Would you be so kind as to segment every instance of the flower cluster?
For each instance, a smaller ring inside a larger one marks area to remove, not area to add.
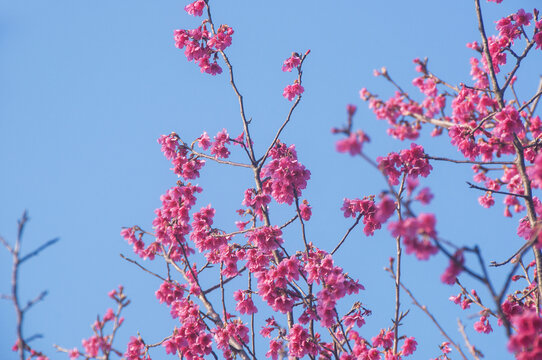
[[[449,262],[449,266],[441,276],[441,281],[446,284],[452,285],[455,284],[457,276],[463,271],[464,258],[463,254],[463,250],[460,249],[453,255]]]
[[[336,319],[335,304],[342,298],[350,294],[356,294],[365,287],[348,277],[343,271],[341,267],[335,266],[331,255],[321,250],[316,248],[311,244],[308,254],[303,254],[303,270],[309,284],[317,283],[318,285],[322,284],[322,289],[317,294],[318,303],[316,308],[316,312],[319,318],[322,326],[328,327],[336,323]],[[312,311],[312,309],[307,310]]]
[[[363,143],[371,141],[369,138],[363,131],[359,130],[355,132],[351,132],[349,136],[336,142],[336,150],[342,153],[347,152],[354,156],[362,153],[362,149]]]
[[[173,318],[177,318],[180,322],[181,326],[175,329],[170,339],[163,342],[167,354],[174,354],[179,353],[179,356],[194,359],[202,357],[211,353],[212,349],[212,335],[208,332],[207,328],[200,315],[199,306],[192,301],[182,298],[171,303],[171,314]]]
[[[536,312],[532,311],[527,311],[522,314],[517,315],[512,318],[512,321],[517,331],[517,333],[511,336],[508,345],[509,350],[515,353],[518,360],[534,360],[538,358],[542,355],[542,320]]]
[[[219,53],[223,51],[231,45],[234,31],[232,28],[226,25],[221,25],[213,35],[206,27],[208,20],[205,20],[200,27],[190,30],[175,30],[174,33],[175,46],[180,49],[185,49],[185,55],[188,61],[193,61],[200,67],[201,71],[213,75],[222,73],[222,69],[217,61]],[[206,5],[204,0],[198,0],[193,3],[186,6],[185,9],[189,14],[196,16],[201,16]]]
[[[410,217],[396,222],[392,222],[389,224],[389,228],[393,236],[396,237],[401,236],[403,243],[406,247],[406,253],[409,254],[414,253],[419,260],[427,260],[430,256],[435,254],[438,252],[438,248],[432,244],[431,239],[436,239],[436,229],[435,231],[436,220],[434,214],[425,214],[423,213],[418,215],[418,217]]]
[[[174,133],[167,135],[162,135],[158,140],[158,142],[161,146],[163,152],[167,159],[171,161],[174,167],[172,169],[179,177],[183,177],[185,179],[194,179],[200,176],[199,171],[204,165],[205,161],[193,156],[185,146],[179,142],[178,136]]]
[[[295,80],[294,84],[288,85],[285,88],[282,95],[290,101],[294,101],[293,100],[296,96],[300,96],[304,91],[304,87],[300,84],[298,80]]]
[[[262,170],[262,175],[267,178],[263,185],[264,193],[269,194],[279,203],[286,203],[291,206],[295,196],[300,197],[302,190],[306,188],[307,182],[310,178],[310,171],[305,168],[297,159],[297,153],[294,145],[287,146],[279,141],[274,146],[269,153],[272,159]]]
[[[294,52],[291,57],[285,60],[282,67],[282,71],[287,72],[291,72],[293,68],[298,68],[301,64],[301,59],[299,55],[299,54]]]
[[[352,217],[363,216],[364,232],[367,236],[373,235],[374,231],[381,228],[381,224],[386,222],[395,210],[395,202],[388,197],[386,195],[378,205],[376,205],[373,197],[362,199],[364,200],[356,199],[344,199],[342,210],[345,218]]]
[[[393,152],[384,157],[378,157],[377,160],[380,170],[388,177],[390,184],[395,185],[399,185],[399,177],[403,174],[411,176],[415,178],[419,176],[427,177],[433,168],[432,167],[425,156],[423,146],[412,143],[410,149],[405,149],[398,153]]]

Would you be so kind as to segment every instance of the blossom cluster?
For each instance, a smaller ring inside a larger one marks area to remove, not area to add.
[[[272,159],[262,170],[262,175],[266,178],[263,185],[263,190],[265,194],[270,194],[277,203],[284,203],[291,205],[295,197],[300,197],[303,189],[305,189],[311,173],[297,160],[297,153],[294,145],[287,146],[286,144],[277,141],[276,145],[270,150],[269,154]]]
[[[226,25],[221,25],[215,33],[214,29],[210,32],[207,28],[207,21],[204,21],[199,27],[189,30],[175,30],[174,33],[175,46],[180,49],[185,49],[185,55],[188,61],[193,61],[200,67],[201,71],[213,75],[222,73],[222,69],[218,62],[218,54],[231,45],[234,31],[232,28]],[[185,10],[190,14],[196,16],[201,16],[206,5],[204,0],[198,0],[186,6]]]
[[[421,175],[423,177],[427,177],[433,169],[426,157],[422,146],[412,143],[410,149],[405,149],[398,153],[393,152],[384,157],[377,157],[378,166],[387,177],[391,185],[398,185],[401,174],[407,175],[415,178]]]

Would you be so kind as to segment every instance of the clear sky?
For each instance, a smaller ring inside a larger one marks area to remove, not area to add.
[[[160,206],[159,196],[177,181],[155,140],[161,135],[175,131],[189,142],[205,130],[212,135],[225,128],[234,136],[241,132],[238,106],[225,74],[214,77],[203,74],[173,45],[173,29],[196,27],[199,21],[183,12],[186,1],[29,0],[0,2],[0,233],[9,241],[14,241],[17,220],[26,208],[31,218],[25,233],[23,248],[29,251],[55,236],[61,241],[21,269],[21,297],[30,298],[47,288],[49,296],[26,316],[25,334],[44,334],[34,345],[57,359],[66,357],[53,351],[53,342],[71,349],[91,334],[90,324],[112,304],[106,293],[122,283],[132,301],[117,343],[124,352],[126,340],[139,330],[146,341],[155,342],[168,335],[173,326],[166,307],[158,304],[153,293],[160,283],[119,257],[119,253],[135,257],[119,234],[122,226],[139,225],[150,230],[154,209]],[[411,59],[429,57],[431,70],[452,83],[469,82],[469,59],[473,54],[464,44],[478,39],[473,1],[361,1],[212,1],[215,24],[226,23],[236,31],[229,53],[252,122],[256,151],[263,152],[291,105],[282,96],[282,89],[294,80],[292,74],[281,72],[281,63],[294,51],[312,50],[304,66],[305,94],[282,141],[296,144],[300,160],[313,174],[304,194],[313,207],[314,218],[308,225],[309,240],[330,251],[351,224],[339,211],[344,197],[363,197],[385,189],[381,176],[360,159],[336,153],[330,129],[346,122],[346,103],[358,105],[355,125],[366,131],[373,140],[364,150],[373,157],[410,146],[385,136],[385,124],[378,121],[357,96],[362,86],[386,97],[393,93],[391,86],[371,73],[385,65],[394,78],[418,96],[410,83],[416,75]],[[487,211],[476,204],[478,195],[464,184],[472,179],[469,167],[435,164],[432,176],[421,183],[431,185],[436,197],[432,205],[422,211],[437,213],[439,235],[460,244],[480,244],[487,260],[500,260],[522,242],[514,233],[518,218],[501,220],[502,206]],[[394,252],[394,242],[385,229],[368,238],[358,229],[338,254],[338,262],[367,288],[358,298],[373,311],[364,331],[367,337],[375,336],[380,328],[391,326],[393,307],[393,282],[382,269]],[[456,328],[457,307],[446,299],[460,290],[440,284],[439,278],[448,261],[440,255],[425,263],[406,256],[404,282],[437,315],[456,341],[461,341]],[[216,221],[224,229],[234,230],[235,210],[241,206],[243,190],[252,185],[249,172],[208,164],[197,182],[205,189],[195,209],[211,203],[218,208]],[[430,321],[403,296],[403,307],[412,309],[401,331],[419,338],[419,359],[439,356],[438,344],[444,341]],[[9,350],[15,339],[15,318],[9,302],[0,303],[0,359],[16,358]],[[494,21],[520,8],[531,11],[539,0],[505,0],[503,4],[483,3],[487,29],[494,30]],[[492,323],[498,335],[482,336],[471,330],[474,318],[465,320],[471,338],[489,358],[502,358],[504,331]],[[518,84],[520,97],[526,97],[537,87],[541,56],[528,61],[520,74],[533,74]],[[446,135],[436,141],[424,134],[420,141],[431,155],[460,156],[447,143]],[[11,263],[6,251],[0,249],[0,293],[8,293]],[[492,270],[498,280],[506,270]],[[277,219],[289,217],[277,210]]]

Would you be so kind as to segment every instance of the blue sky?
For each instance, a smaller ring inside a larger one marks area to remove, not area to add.
[[[184,13],[185,1],[50,1],[0,2],[0,168],[3,175],[0,190],[0,234],[10,242],[15,238],[16,221],[27,208],[31,218],[25,233],[24,247],[28,252],[50,238],[60,237],[60,242],[24,266],[21,275],[21,295],[28,299],[46,288],[50,295],[27,315],[25,334],[41,333],[45,336],[34,344],[55,358],[65,358],[53,351],[52,342],[70,348],[92,334],[89,327],[97,313],[103,314],[111,304],[106,292],[123,283],[132,302],[126,311],[126,322],[119,336],[122,351],[127,338],[138,331],[152,343],[168,335],[172,325],[167,308],[158,304],[153,294],[160,284],[120,258],[119,253],[132,257],[130,247],[119,237],[120,227],[136,225],[150,230],[154,209],[160,206],[159,197],[177,181],[155,139],[174,130],[185,139],[196,139],[204,130],[213,135],[224,128],[236,135],[241,132],[237,101],[224,74],[214,77],[203,74],[173,45],[173,29],[197,27],[199,20]],[[387,138],[384,123],[378,122],[357,94],[363,86],[385,97],[394,91],[383,79],[372,77],[372,71],[386,65],[393,78],[417,95],[409,84],[416,73],[411,59],[429,57],[431,70],[453,83],[469,81],[469,59],[473,54],[464,44],[479,39],[472,2],[413,1],[269,2],[212,2],[215,23],[228,23],[235,31],[232,45],[227,51],[236,70],[237,83],[245,98],[248,116],[253,118],[253,133],[257,151],[263,152],[291,105],[282,96],[282,89],[294,80],[292,74],[281,72],[281,63],[294,51],[312,50],[304,66],[305,95],[282,139],[297,146],[300,161],[313,173],[305,195],[313,207],[314,217],[308,228],[309,239],[330,251],[351,223],[339,214],[343,197],[360,197],[380,192],[385,186],[380,175],[359,159],[336,153],[330,129],[346,122],[346,103],[359,105],[354,124],[370,134],[372,142],[364,148],[372,158],[410,145]],[[421,183],[432,185],[436,200],[426,210],[437,214],[439,234],[460,244],[480,244],[487,260],[503,259],[503,249],[515,250],[521,242],[515,234],[516,220],[501,220],[502,206],[487,211],[477,206],[477,195],[463,183],[471,178],[470,168],[435,163],[433,175]],[[359,297],[373,312],[367,323],[365,336],[372,337],[392,318],[393,283],[382,269],[394,252],[394,243],[386,230],[367,238],[358,230],[339,254],[341,265],[367,288]],[[443,314],[443,322],[455,339],[461,339],[456,330],[457,308],[445,299],[459,290],[440,284],[439,277],[448,261],[439,255],[426,263],[406,256],[404,281],[435,314]],[[233,230],[234,210],[241,206],[243,190],[251,185],[251,176],[245,171],[209,164],[197,182],[205,189],[195,209],[211,203],[218,208],[216,221]],[[442,339],[430,322],[403,297],[403,307],[412,309],[403,331],[422,340],[417,358],[436,357]],[[9,303],[0,302],[0,358],[15,358],[9,350],[14,340],[15,317]],[[487,28],[493,30],[493,21],[522,7],[531,12],[537,0],[483,4]],[[465,320],[474,340],[489,359],[504,351],[504,346],[494,346],[504,332],[494,324],[493,344],[471,330],[474,319]],[[540,56],[525,63],[524,78],[518,85],[520,96],[526,97],[537,87]],[[420,141],[431,155],[460,156],[447,143],[446,135],[435,141],[425,135]],[[0,251],[0,293],[9,292],[10,259],[5,251]],[[277,209],[277,220],[289,215]],[[498,279],[506,270],[492,270]]]

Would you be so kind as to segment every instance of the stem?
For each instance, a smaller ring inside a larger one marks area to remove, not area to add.
[[[400,283],[401,286],[413,301],[414,305],[421,309],[431,320],[436,326],[440,332],[448,341],[459,353],[464,360],[468,360],[466,356],[463,352],[460,346],[454,342],[434,317],[429,311],[425,305],[421,305],[414,297],[410,290]]]
[[[395,308],[394,331],[393,354],[397,354],[398,341],[399,337],[398,333],[399,327],[400,317],[400,288],[401,266],[401,258],[402,250],[400,241],[402,236],[396,236],[396,262],[395,277]],[[401,208],[402,200],[402,195],[404,191],[404,187],[407,176],[405,172],[403,175],[399,190],[396,197],[397,201],[397,207],[396,211],[398,215],[399,222],[403,221],[402,220]]]
[[[532,193],[531,183],[526,173],[524,154],[523,147],[517,135],[514,135],[514,139],[513,144],[516,151],[516,157],[515,162],[522,181],[525,195],[524,197],[529,221],[531,228],[534,229],[537,223],[537,218]],[[537,296],[539,300],[542,295],[542,254],[538,248],[533,245],[532,248],[534,255],[536,264],[537,276],[537,282],[538,292]]]
[[[474,0],[478,22],[478,26],[480,34],[482,38],[483,48],[483,53],[485,57],[492,86],[493,92],[497,98],[501,108],[503,108],[504,104],[501,90],[498,83],[493,65],[493,62],[489,50],[488,40],[485,32],[481,10],[479,0]]]

